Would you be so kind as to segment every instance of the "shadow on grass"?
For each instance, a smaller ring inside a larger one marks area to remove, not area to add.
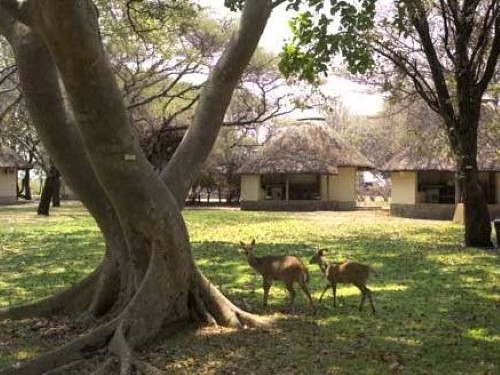
[[[493,374],[499,372],[500,344],[500,303],[497,271],[500,265],[500,258],[472,249],[461,250],[456,247],[457,233],[446,233],[429,225],[416,228],[402,236],[395,231],[387,233],[356,231],[317,238],[317,243],[257,243],[256,254],[285,254],[300,256],[309,269],[311,277],[310,287],[316,301],[325,283],[316,266],[307,264],[318,246],[330,248],[329,261],[348,259],[369,263],[377,269],[378,275],[369,280],[378,314],[372,315],[368,309],[360,313],[356,310],[361,296],[355,287],[338,285],[339,305],[334,310],[330,291],[326,296],[316,315],[311,315],[306,298],[298,291],[296,314],[284,314],[280,312],[287,304],[287,294],[278,281],[271,291],[269,312],[262,308],[261,276],[252,270],[238,250],[238,244],[230,242],[193,242],[193,252],[202,270],[230,298],[244,308],[258,314],[265,314],[276,323],[271,329],[230,330],[209,328],[179,332],[166,340],[155,340],[144,350],[146,359],[169,373],[249,374],[253,373],[320,374],[334,373],[357,374],[405,373],[410,374]],[[76,253],[69,253],[68,257],[75,256],[89,246],[79,243],[90,235],[87,231],[81,231],[64,239],[66,249],[74,243]],[[7,254],[1,259],[9,264],[19,263],[21,255]],[[51,339],[42,339],[34,350],[45,350]],[[47,245],[47,253],[57,252],[58,243]],[[7,359],[16,360],[13,354],[6,353]],[[33,260],[29,265],[34,267],[39,263]]]
[[[0,291],[0,309],[6,307],[39,299],[77,282],[91,272],[101,259],[104,251],[104,245],[101,236],[94,231],[90,230],[73,230],[69,233],[52,233],[39,230],[29,231],[16,231],[1,235],[2,243],[7,244],[0,248],[0,271],[3,275]]]
[[[207,329],[174,338],[152,349],[152,359],[157,352],[156,364],[170,371],[180,371],[218,373],[388,373],[435,374],[442,373],[467,374],[491,374],[499,372],[500,344],[500,299],[498,295],[498,278],[494,272],[500,264],[499,258],[475,249],[460,250],[439,232],[424,228],[413,232],[412,240],[367,233],[336,237],[332,248],[357,260],[377,265],[378,275],[369,281],[378,313],[374,317],[368,310],[358,313],[360,293],[352,286],[338,285],[339,306],[334,310],[330,291],[315,316],[311,315],[305,298],[298,292],[298,316],[279,313],[286,305],[286,294],[282,285],[277,284],[271,291],[270,304],[271,316],[277,325],[269,330],[220,331]],[[238,254],[236,244],[217,242],[194,243],[195,256],[203,259],[201,266],[204,271],[231,299],[258,314],[268,313],[261,306],[262,296],[261,277],[247,265],[243,256]],[[315,250],[302,244],[279,244],[263,243],[257,245],[256,254],[287,254],[300,256],[306,263]],[[310,285],[316,300],[325,283],[316,268],[309,266],[312,277]],[[419,240],[420,235],[437,237],[440,241],[435,246]]]

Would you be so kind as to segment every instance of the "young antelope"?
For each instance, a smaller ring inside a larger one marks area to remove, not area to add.
[[[246,256],[248,264],[260,274],[262,275],[264,292],[263,305],[267,307],[269,292],[273,281],[282,281],[289,293],[290,297],[290,307],[293,307],[295,296],[294,283],[297,282],[308,299],[313,310],[314,310],[314,304],[309,291],[307,284],[309,277],[307,269],[300,259],[294,256],[285,256],[269,255],[258,257],[254,255],[255,239],[253,239],[248,245],[240,241],[240,246]]]
[[[371,292],[366,285],[368,279],[370,274],[373,270],[370,266],[354,262],[344,262],[327,264],[322,257],[327,253],[324,249],[320,249],[310,260],[310,263],[318,265],[328,284],[322,292],[319,302],[321,303],[323,297],[328,288],[331,286],[333,291],[334,301],[334,307],[336,307],[336,288],[338,283],[353,284],[361,291],[362,295],[361,302],[359,306],[359,311],[362,310],[366,297],[368,297],[373,313],[376,313],[372,299]]]

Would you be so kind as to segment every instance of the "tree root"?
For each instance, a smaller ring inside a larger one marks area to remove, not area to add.
[[[112,258],[108,250],[101,265],[102,271],[97,279],[94,289],[93,297],[89,305],[88,310],[90,314],[97,317],[107,314],[113,307],[117,301],[117,296],[119,296],[120,288],[120,271],[116,262]]]
[[[87,364],[87,359],[84,359],[80,360],[74,361],[66,365],[57,368],[53,370],[49,370],[42,375],[61,375],[74,374],[80,372],[81,372],[81,368],[86,366]],[[109,372],[105,374],[110,374],[110,372]]]
[[[164,324],[184,319],[188,316],[187,295],[186,291],[188,287],[188,276],[182,272],[178,279],[169,267],[176,266],[169,263],[166,259],[158,258],[159,254],[153,253],[149,267],[143,280],[137,292],[117,317],[103,324],[88,334],[78,338],[68,344],[29,361],[0,371],[2,375],[9,374],[28,375],[45,373],[52,370],[57,370],[73,362],[87,359],[104,352],[112,357],[116,352],[120,361],[120,374],[134,374],[139,367],[152,373],[152,368],[136,360],[132,352],[133,348],[143,343],[160,331]]]
[[[146,362],[136,359],[135,358],[131,366],[134,375],[164,375],[165,373],[159,369],[151,365]],[[93,371],[93,375],[104,375],[115,374],[119,373],[118,366],[119,366],[117,358],[108,358],[105,363],[94,372]]]
[[[138,359],[134,352],[134,347],[141,344],[155,333],[154,328],[150,335],[138,334],[137,328],[148,322],[148,318],[138,324],[134,303],[138,301],[141,306],[140,297],[136,296],[126,309],[116,318],[100,326],[95,330],[86,335],[81,337],[66,345],[39,357],[21,364],[0,370],[0,375],[32,375],[44,373],[55,375],[78,370],[78,366],[94,356],[104,354],[107,360],[96,370],[95,374],[107,374],[118,373],[122,375],[142,374],[147,375],[158,375],[164,372],[147,363]],[[235,328],[258,327],[269,327],[269,322],[264,319],[245,312],[234,305],[207,280],[200,272],[197,302],[190,310],[195,310],[198,316],[204,316],[207,323],[215,325],[219,324]],[[157,327],[157,323],[153,323],[153,328]],[[167,314],[169,309],[163,309]]]
[[[72,370],[82,362],[98,355],[105,355],[105,361],[96,372],[97,374],[116,373],[123,375],[139,374],[150,375],[162,374],[160,370],[138,359],[133,350],[158,333],[164,327],[194,316],[208,324],[219,325],[236,328],[259,327],[267,327],[271,324],[265,319],[245,312],[231,302],[212,284],[206,278],[194,264],[191,279],[181,276],[181,280],[174,278],[168,262],[153,255],[147,272],[139,288],[123,310],[113,317],[109,313],[104,316],[112,319],[87,334],[76,339],[70,343],[29,361],[1,370],[0,374],[4,375],[8,374],[29,375],[49,372],[53,374],[61,373],[66,369]],[[62,304],[61,298],[71,292],[70,296],[79,291],[88,296],[88,290],[84,290],[85,286],[94,292],[99,275],[98,269],[93,274],[76,286],[52,299]],[[32,313],[54,311],[52,306],[52,310],[31,310]],[[184,285],[184,288],[172,288],[173,285]],[[87,303],[91,300],[86,298]]]
[[[214,326],[218,326],[217,320],[214,317],[207,309],[205,302],[201,296],[198,288],[194,288],[190,293],[190,297],[192,298],[192,305],[190,309],[191,314],[194,321],[200,321],[209,325]]]
[[[123,323],[117,328],[109,346],[109,352],[119,358],[120,367],[119,371],[120,375],[130,375],[135,374],[154,375],[163,374],[160,370],[145,362],[138,360],[135,354],[126,339],[123,330]]]
[[[64,346],[56,349],[41,356],[20,364],[16,364],[8,368],[0,370],[0,375],[36,375],[56,370],[60,370],[62,367],[77,361],[85,360],[102,352],[110,340],[115,330],[117,323],[116,321],[111,321],[99,327],[87,335],[81,337]]]
[[[270,321],[266,319],[247,312],[241,309],[235,305],[218,290],[203,274],[196,266],[193,271],[195,280],[195,285],[199,292],[200,297],[203,302],[202,314],[206,310],[215,320],[224,326],[234,328],[245,328],[249,327],[262,328],[267,328],[272,325]]]
[[[114,374],[117,372],[116,368],[118,365],[118,363],[116,359],[112,357],[110,357],[106,359],[106,361],[92,374],[95,375],[105,375]]]
[[[134,356],[132,349],[129,344],[128,344],[123,331],[123,321],[117,328],[111,341],[109,347],[109,352],[119,357],[120,363],[120,375],[127,375],[131,374],[133,370]]]

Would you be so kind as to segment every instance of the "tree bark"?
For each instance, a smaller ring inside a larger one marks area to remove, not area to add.
[[[463,187],[463,182],[461,178],[460,179],[460,174],[457,170],[455,173],[454,179],[455,185],[455,199],[454,197],[455,204],[458,204],[463,203],[463,193],[462,195]]]
[[[32,200],[32,196],[30,183],[30,169],[25,169],[25,174],[22,181],[22,188],[23,198],[26,200]]]
[[[464,115],[462,117],[462,122],[453,127],[459,133],[454,143],[454,152],[457,156],[456,160],[458,177],[459,181],[458,185],[462,187],[462,195],[464,207],[464,226],[465,224],[464,238],[465,246],[469,246],[485,248],[492,248],[493,244],[491,240],[491,223],[486,196],[480,184],[477,160],[477,130],[479,122],[479,115],[473,117]],[[473,111],[469,107],[468,112]]]
[[[60,195],[61,181],[61,177],[59,172],[56,167],[56,175],[54,179],[52,197],[51,196],[52,207],[60,207]]]
[[[59,193],[59,188],[60,184],[59,180],[60,176],[59,172],[56,167],[52,164],[49,169],[44,185],[41,196],[37,211],[37,214],[40,215],[49,216],[50,206],[51,201],[54,202],[54,196]],[[56,207],[55,205],[52,206]]]

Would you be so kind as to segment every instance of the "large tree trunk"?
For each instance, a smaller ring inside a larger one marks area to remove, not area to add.
[[[477,146],[479,122],[480,118],[482,92],[475,83],[474,70],[471,70],[466,49],[466,44],[459,34],[457,45],[457,56],[455,77],[457,82],[458,118],[448,124],[448,132],[452,148],[456,157],[457,171],[462,189],[464,208],[464,223],[465,227],[464,240],[466,246],[485,248],[492,248],[491,233],[491,223],[486,196],[480,184],[477,159]]]
[[[203,89],[193,124],[169,165],[170,169],[160,178],[147,161],[131,131],[125,107],[100,41],[95,10],[91,1],[79,0],[70,2],[47,0],[29,3],[26,7],[9,6],[10,2],[0,4],[0,30],[12,46],[18,63],[19,74],[30,112],[44,143],[70,186],[77,193],[96,220],[106,240],[106,254],[98,269],[75,287],[35,304],[0,312],[0,318],[20,318],[58,313],[88,312],[105,318],[105,322],[90,333],[61,348],[26,363],[11,373],[41,373],[99,354],[104,348],[109,356],[117,356],[120,360],[120,374],[128,374],[148,367],[135,359],[133,349],[158,332],[165,324],[192,319],[238,327],[263,322],[231,304],[199,271],[192,257],[188,235],[181,211],[190,184],[197,175],[214,142],[233,91],[257,44],[271,11],[271,1],[255,0],[246,3],[239,31],[232,40]],[[103,365],[103,373],[117,372],[116,363],[110,358]],[[58,73],[62,79],[65,93],[61,92]]]
[[[456,162],[459,183],[457,185],[462,188],[462,196],[464,207],[464,221],[465,227],[464,238],[465,246],[471,246],[485,248],[489,248],[493,247],[491,239],[491,223],[486,196],[480,184],[479,177],[477,159],[477,131],[479,120],[479,116],[463,116],[462,122],[466,122],[456,127],[458,130],[458,135],[455,140],[455,147],[454,151],[457,156]],[[470,108],[468,112],[473,112]]]
[[[477,166],[474,168],[468,168],[466,164],[459,172],[464,175],[464,191],[463,193],[464,207],[465,241],[465,245],[484,248],[492,248],[493,244],[491,240],[491,223],[486,198],[483,190],[479,182]]]

